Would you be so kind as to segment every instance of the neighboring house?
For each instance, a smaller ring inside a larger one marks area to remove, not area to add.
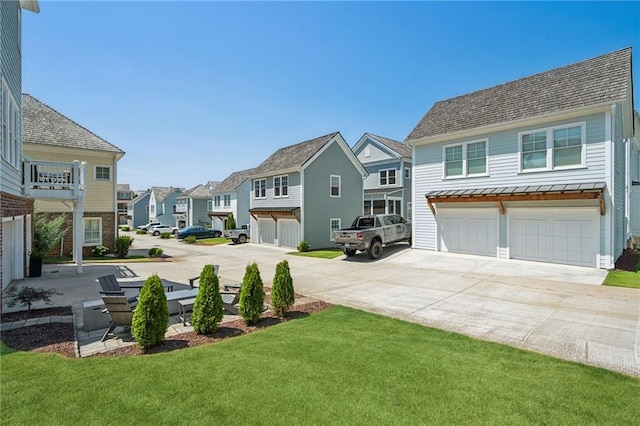
[[[364,203],[363,210],[364,214],[399,214],[409,219],[411,218],[412,190],[411,178],[412,158],[412,147],[392,139],[365,133],[353,147],[353,152],[365,168],[369,175],[364,182]]]
[[[127,215],[127,224],[130,228],[134,229],[141,225],[149,223],[149,202],[151,191],[147,190],[140,193],[128,204]]]
[[[117,193],[116,197],[117,201],[118,225],[127,225],[127,220],[128,208],[129,204],[135,197],[135,192],[129,188],[129,184],[117,184]]]
[[[252,189],[250,200],[251,230],[251,242],[295,248],[302,241],[306,241],[314,249],[332,247],[333,231],[351,223],[356,216],[362,214],[363,198],[363,180],[367,176],[367,172],[346,143],[340,133],[336,132],[328,135],[279,149],[254,170],[251,177]]]
[[[175,226],[177,225],[176,221],[173,215],[177,197],[182,194],[183,189],[170,187],[151,187],[148,207],[149,213],[149,221],[157,221],[163,224]]]
[[[176,203],[173,214],[177,227],[182,228],[188,226],[200,226],[209,227],[212,221],[208,215],[212,200],[212,189],[205,185],[199,184],[176,197]]]
[[[66,215],[68,230],[56,254],[67,255],[71,253],[77,254],[79,250],[73,248],[74,234],[72,228],[73,217],[82,218],[76,230],[78,239],[82,244],[82,252],[85,256],[90,255],[93,247],[100,245],[106,246],[113,252],[115,241],[117,237],[116,184],[117,163],[124,155],[123,151],[30,95],[23,93],[23,152],[29,162],[43,162],[29,168],[25,166],[25,171],[31,172],[32,188],[31,196],[35,198],[35,210],[39,212]],[[78,180],[73,166],[74,162],[79,163],[82,173]],[[80,185],[79,191],[68,194],[64,191],[72,191],[76,183]]]
[[[0,267],[0,285],[3,290],[13,279],[23,279],[27,271],[27,253],[31,246],[31,215],[33,211],[33,201],[26,197],[22,185],[22,172],[23,150],[21,138],[22,91],[21,56],[21,19],[22,9],[38,13],[39,5],[37,0],[24,1],[0,1],[0,158],[0,210],[2,221],[0,228],[0,256],[2,260]]]
[[[241,171],[233,172],[218,185],[215,188],[212,192],[212,198],[208,215],[213,221],[212,225],[214,229],[223,230],[227,228],[227,217],[232,213],[237,227],[248,224],[250,219],[249,212],[250,204],[251,182],[249,178],[255,169],[248,169]]]
[[[629,174],[637,176],[637,160],[633,165],[629,157],[637,157],[638,144],[632,145],[633,129],[631,49],[627,48],[601,56],[465,95],[438,102],[431,108],[406,139],[414,146],[414,199],[425,199],[414,204],[414,248],[613,269],[615,261],[627,244],[630,183]],[[637,203],[629,208],[634,210],[640,207]]]

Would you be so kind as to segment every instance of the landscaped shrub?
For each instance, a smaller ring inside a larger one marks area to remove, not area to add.
[[[167,232],[163,232],[160,234],[160,238],[163,239],[170,239],[171,235],[171,233]]]
[[[123,231],[127,232],[131,230],[132,229],[128,226],[125,225],[120,227],[120,230]]]
[[[192,244],[196,242],[197,240],[197,238],[193,235],[191,235],[184,238],[184,242],[189,243],[187,244]]]
[[[257,264],[255,262],[247,266],[241,287],[241,292],[239,300],[239,312],[244,321],[247,325],[254,325],[258,320],[263,311],[265,295],[263,288],[263,284]]]
[[[294,302],[295,297],[294,293],[293,282],[290,272],[289,265],[287,260],[284,260],[277,264],[271,291],[271,305],[275,314],[280,317],[284,317],[287,310]]]
[[[235,229],[236,227],[236,222],[232,212],[227,216],[226,229]]]
[[[309,243],[305,241],[302,241],[298,244],[297,249],[297,250],[301,252],[305,252],[309,250],[310,246],[310,244]]]
[[[137,231],[136,229],[136,234],[141,235],[147,234],[147,230],[145,229],[138,229]]]
[[[201,334],[213,334],[217,329],[218,323],[223,319],[223,304],[219,288],[219,280],[215,273],[213,265],[206,265],[201,272],[199,282],[199,290],[194,303],[191,322],[196,333]]]
[[[115,255],[119,258],[123,258],[127,257],[129,249],[132,244],[134,240],[131,236],[120,236],[115,243]]]
[[[8,300],[7,305],[8,307],[12,307],[19,303],[22,306],[26,306],[28,311],[30,311],[32,304],[41,301],[45,302],[46,304],[50,304],[50,297],[55,294],[58,295],[62,295],[62,293],[57,292],[55,288],[50,289],[36,288],[24,286],[19,289],[16,287],[10,288],[5,294],[6,299]]]
[[[66,230],[63,225],[65,220],[64,216],[60,215],[56,216],[46,214],[38,212],[33,215],[33,229],[34,229],[32,250],[29,257],[40,259],[44,258],[58,243],[65,234]]]
[[[98,245],[92,249],[92,254],[95,256],[102,257],[106,255],[109,251],[110,250],[106,247],[101,245]]]
[[[132,335],[138,344],[144,348],[148,348],[156,345],[164,341],[164,336],[167,328],[169,316],[167,301],[164,291],[164,287],[160,278],[155,274],[147,279],[140,291],[138,303],[133,314],[132,327]]]
[[[158,247],[153,247],[148,250],[148,255],[151,257],[160,257],[163,253],[163,249]]]

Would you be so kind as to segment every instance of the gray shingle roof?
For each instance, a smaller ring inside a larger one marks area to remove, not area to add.
[[[204,185],[199,184],[183,192],[179,197],[186,197],[196,199],[212,199],[213,191]]]
[[[402,156],[408,158],[412,158],[412,150],[411,146],[401,142],[391,139],[371,134],[372,133],[366,133],[370,138],[374,139],[389,148],[396,152]]]
[[[151,190],[155,195],[155,198],[157,202],[164,202],[175,190],[182,191],[184,190],[180,188],[168,187],[152,187]]]
[[[23,142],[34,144],[50,145],[64,147],[124,153],[122,150],[83,127],[42,102],[27,94],[22,94],[23,120]]]
[[[214,187],[213,193],[232,192],[248,178],[254,172],[255,168],[234,172],[232,173],[226,178],[215,188]]]
[[[622,100],[626,97],[631,73],[631,48],[627,48],[590,59],[461,96],[436,102],[408,136],[407,141],[438,135],[445,134],[557,112]]]
[[[255,169],[252,175],[266,175],[277,171],[298,168],[302,166],[327,143],[340,132],[335,132],[330,134],[299,143],[282,148],[276,151]]]

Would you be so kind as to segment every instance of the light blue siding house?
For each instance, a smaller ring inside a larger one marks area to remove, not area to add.
[[[279,149],[254,170],[251,177],[252,190],[250,198],[251,234],[251,242],[292,248],[296,248],[301,240],[308,242],[312,249],[331,247],[333,231],[350,224],[357,215],[361,214],[363,203],[363,181],[368,173],[349,148],[340,133],[336,132],[331,134]]]
[[[127,206],[127,223],[129,227],[134,228],[149,223],[149,201],[151,192],[150,190],[146,190],[135,197]]]
[[[149,221],[157,221],[163,224],[177,226],[177,223],[173,215],[175,209],[177,197],[182,194],[183,190],[182,188],[165,187],[152,187],[150,191],[149,204]]]
[[[213,222],[213,229],[223,230],[227,228],[227,220],[230,214],[233,215],[237,228],[249,223],[250,194],[251,190],[251,182],[249,178],[255,169],[254,168],[245,170],[233,172],[212,190],[212,198],[210,206],[209,215]]]
[[[406,139],[413,145],[414,248],[612,269],[629,238],[629,215],[639,205],[628,207],[631,181],[628,176],[637,172],[638,164],[630,162],[628,157],[637,156],[638,146],[631,141],[634,135],[631,69],[631,49],[627,48],[601,56],[465,95],[438,102],[431,108]]]
[[[206,185],[199,184],[176,197],[176,203],[173,214],[177,225],[180,228],[188,226],[198,226],[211,227],[211,220],[208,214],[209,208],[211,207],[212,193],[212,189]]]
[[[363,210],[364,214],[398,214],[411,219],[411,187],[412,147],[408,145],[392,139],[365,133],[354,146],[352,150],[370,175],[364,180],[364,203]]]
[[[12,280],[24,278],[27,270],[27,255],[31,225],[32,202],[28,200],[23,191],[22,184],[23,175],[22,168],[23,159],[21,134],[22,112],[21,94],[22,90],[21,59],[21,19],[22,9],[38,13],[39,9],[38,1],[34,0],[24,1],[0,1],[0,130],[0,205],[2,221],[0,231],[0,245],[2,262],[0,266],[0,284],[2,289],[6,288]]]

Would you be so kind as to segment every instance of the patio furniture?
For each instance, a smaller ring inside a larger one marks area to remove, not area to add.
[[[130,330],[132,324],[133,314],[133,309],[125,296],[101,296],[105,306],[104,313],[108,314],[111,318],[110,325],[100,341],[103,342],[109,337],[115,337],[114,331],[116,327],[122,327],[126,330]]]
[[[195,277],[193,277],[188,279],[190,287],[190,288],[194,288],[194,282],[198,280],[199,280],[200,276],[199,275]],[[211,266],[215,267],[214,268],[214,271],[215,275],[219,277],[219,265],[215,264]]]
[[[240,292],[221,292],[221,295],[223,303],[223,308],[230,313],[234,315],[239,315],[237,305],[239,301]],[[179,310],[179,316],[182,321],[184,326],[186,326],[187,318],[187,314],[192,311],[196,298],[192,296],[192,298],[178,300]]]
[[[116,295],[124,296],[126,292],[122,289],[137,289],[138,291],[142,288],[144,284],[120,284],[117,280],[114,274],[98,277],[98,280],[102,289],[101,294],[105,295],[118,296]],[[165,285],[167,292],[173,292],[173,285]],[[128,298],[129,303],[133,303],[137,301],[137,296]]]

